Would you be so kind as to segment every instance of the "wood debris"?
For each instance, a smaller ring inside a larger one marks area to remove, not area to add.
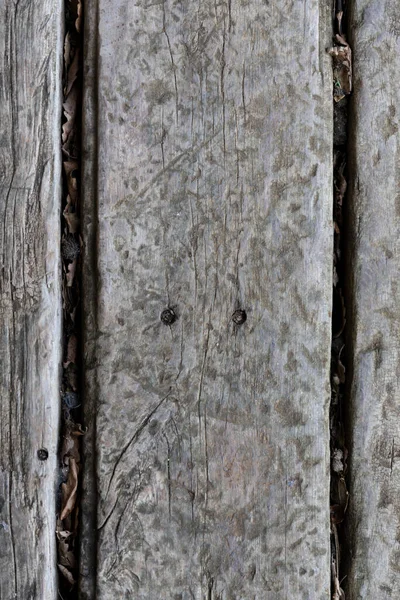
[[[57,540],[59,579],[59,592],[64,600],[76,597],[78,516],[79,476],[81,471],[80,440],[84,432],[79,422],[81,417],[79,397],[80,333],[79,328],[81,253],[82,243],[80,233],[80,187],[79,183],[80,169],[80,124],[82,89],[82,3],[78,0],[67,0],[65,8],[66,12],[66,31],[64,47],[63,108],[63,117],[61,138],[63,161],[63,221],[61,247],[63,267],[63,279],[62,283],[64,346],[63,373],[61,396],[62,416],[60,454],[60,481],[58,493],[57,520],[56,536]]]
[[[343,290],[344,284],[344,268],[342,252],[343,207],[345,203],[347,187],[346,172],[347,116],[347,97],[352,91],[352,81],[351,49],[347,43],[343,31],[344,4],[342,0],[336,0],[336,27],[335,46],[327,50],[333,59],[334,132],[333,141],[333,175],[334,183],[333,196],[334,204],[333,291],[331,365],[330,441],[331,463],[331,488],[330,492],[331,514],[331,554],[332,600],[345,600],[345,594],[341,586],[340,572],[341,560],[341,544],[343,540],[343,524],[349,501],[349,495],[346,484],[347,464],[348,452],[346,446],[344,422],[346,369],[345,364],[345,336],[346,314]]]

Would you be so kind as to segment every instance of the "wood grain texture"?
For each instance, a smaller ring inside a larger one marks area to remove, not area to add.
[[[348,520],[352,526],[350,568],[348,580],[350,600],[377,598],[381,600],[400,597],[400,394],[399,390],[400,362],[400,325],[399,316],[400,296],[399,277],[400,255],[400,197],[399,128],[400,90],[397,82],[400,65],[400,8],[399,3],[357,0],[351,16],[355,82],[353,112],[351,209],[352,217],[352,294],[354,305],[352,309],[353,349],[353,378],[351,398],[351,423],[353,441],[350,450],[350,509]]]
[[[0,594],[1,600],[51,600],[57,597],[55,539],[55,495],[58,435],[61,304],[59,246],[60,212],[60,114],[61,6],[58,2],[2,1],[0,7],[0,110],[1,133],[0,154],[0,240],[1,262],[0,285]],[[37,450],[46,447],[50,455],[47,461],[38,461]]]
[[[260,0],[192,1],[99,0],[99,25],[94,20],[87,44],[97,44],[98,73],[86,73],[86,98],[93,97],[85,118],[98,124],[96,134],[86,127],[87,148],[97,147],[97,177],[91,177],[92,158],[84,177],[85,206],[91,198],[98,213],[85,219],[86,261],[96,258],[91,276],[86,267],[86,363],[88,419],[95,404],[98,502],[97,529],[97,598],[248,600],[300,598],[327,600],[330,586],[329,539],[329,430],[328,425],[332,271],[332,65],[324,49],[331,43],[331,13],[327,2],[282,0],[271,4]],[[162,309],[171,305],[179,318],[170,328],[159,321]],[[247,323],[237,328],[230,317],[238,306],[247,310]],[[96,304],[96,317],[90,309],[90,300]]]

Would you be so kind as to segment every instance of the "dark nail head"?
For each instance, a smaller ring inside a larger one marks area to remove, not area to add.
[[[241,325],[246,322],[247,316],[246,311],[241,309],[236,309],[232,315],[232,321],[237,325]]]
[[[38,459],[42,461],[48,460],[47,459],[49,454],[47,449],[45,448],[40,448],[37,452]]]
[[[168,308],[164,310],[163,310],[160,317],[161,321],[166,325],[171,325],[175,322],[177,318],[175,313],[173,309],[172,308]]]

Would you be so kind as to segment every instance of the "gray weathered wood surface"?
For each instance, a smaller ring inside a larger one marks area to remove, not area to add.
[[[84,203],[85,219],[86,402],[88,422],[97,412],[95,438],[98,494],[97,599],[115,598],[238,599],[328,598],[330,585],[329,544],[329,434],[328,425],[332,268],[332,80],[330,59],[324,50],[331,42],[331,7],[325,2],[240,0],[194,2],[90,0],[86,9],[94,16],[98,5],[99,17],[86,23],[88,55],[99,59],[86,70]],[[85,484],[84,531],[91,530],[90,476]],[[179,318],[170,328],[159,321],[162,309],[172,305]],[[247,323],[237,328],[230,317],[238,306],[247,310]],[[89,589],[90,565],[83,572],[82,590]],[[85,441],[90,462],[93,436]],[[84,560],[94,552],[86,542]]]
[[[0,596],[2,600],[51,600],[57,597],[55,541],[55,485],[58,436],[61,303],[59,247],[60,211],[60,70],[62,51],[60,40],[62,12],[60,2],[46,0],[39,3],[24,1],[17,2],[0,1],[0,112],[1,132],[0,155],[0,236],[1,262],[0,287]],[[49,452],[48,461],[38,461],[37,450],[45,446]]]
[[[400,93],[398,78],[400,67],[400,5],[394,1],[357,0],[351,19],[354,56],[355,89],[353,100],[354,125],[352,142],[354,153],[350,169],[353,176],[351,193],[352,217],[352,238],[353,307],[351,320],[354,336],[352,352],[354,356],[351,402],[352,414],[349,424],[353,432],[353,442],[350,448],[350,510],[348,518],[352,530],[349,581],[350,600],[378,598],[384,600],[400,597],[400,400],[399,392],[400,338],[399,308],[400,304],[399,270],[400,266],[400,200],[399,127]]]

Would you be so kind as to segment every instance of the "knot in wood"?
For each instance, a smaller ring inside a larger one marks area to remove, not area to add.
[[[175,313],[173,309],[171,308],[165,308],[167,309],[163,310],[160,316],[161,321],[166,325],[171,325],[175,322],[177,318]]]
[[[247,316],[246,311],[242,309],[236,309],[232,315],[232,321],[237,325],[241,325],[246,322]]]
[[[38,459],[42,461],[48,460],[47,459],[49,454],[47,449],[45,448],[40,448],[37,452]]]

